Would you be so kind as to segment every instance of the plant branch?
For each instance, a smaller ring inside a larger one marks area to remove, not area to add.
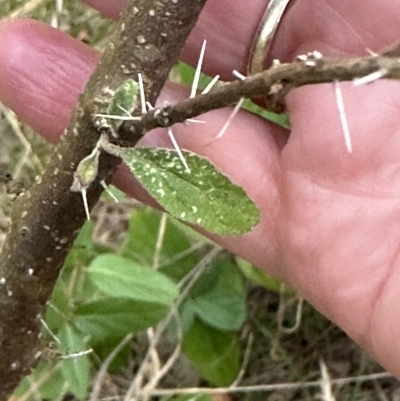
[[[37,364],[41,348],[40,336],[41,330],[40,321],[60,270],[78,232],[86,219],[80,194],[70,191],[74,171],[81,160],[93,151],[100,135],[93,123],[93,114],[106,112],[111,93],[128,78],[137,79],[138,72],[142,72],[147,99],[151,102],[155,101],[204,5],[207,0],[130,0],[99,64],[80,98],[65,134],[53,154],[44,172],[32,189],[16,201],[12,213],[12,225],[0,257],[0,401],[6,400],[20,381]],[[100,159],[99,177],[88,190],[88,201],[91,208],[96,203],[102,191],[100,180],[109,180],[121,160],[110,155],[103,155]]]
[[[242,98],[253,98],[259,96],[269,96],[279,100],[292,90],[299,87],[312,84],[330,83],[334,81],[349,81],[368,76],[375,73],[380,73],[382,79],[400,79],[400,60],[397,58],[381,56],[372,56],[345,59],[324,59],[312,60],[308,59],[287,64],[276,63],[273,67],[260,73],[245,79],[223,84],[209,93],[196,96],[175,105],[169,105],[159,109],[153,109],[143,115],[141,119],[131,121],[125,124],[124,129],[136,135],[140,135],[157,127],[167,127],[177,123],[181,123],[190,118],[195,117],[212,110],[228,106],[238,101]]]

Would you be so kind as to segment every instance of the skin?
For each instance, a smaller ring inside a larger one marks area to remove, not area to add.
[[[208,125],[176,126],[174,132],[181,146],[207,156],[224,172],[245,189],[262,211],[262,221],[253,231],[239,238],[215,238],[219,243],[287,282],[318,309],[341,327],[385,367],[400,379],[400,318],[398,296],[400,292],[400,109],[399,82],[382,81],[356,88],[349,84],[341,84],[353,145],[353,154],[346,151],[332,84],[295,89],[287,98],[292,127],[291,133],[245,112],[239,114],[223,138],[214,141],[228,114],[228,110],[215,111],[202,117]],[[79,92],[84,86],[99,57],[96,51],[62,33],[36,22],[25,20],[3,23],[0,27],[0,98],[26,122],[51,141],[56,141],[65,127]],[[367,48],[376,52],[396,44],[400,36],[399,11],[390,0],[369,1],[361,0],[303,0],[292,2],[279,27],[269,59],[277,58],[284,62],[308,51],[318,50],[326,56],[365,55]],[[209,40],[203,72],[222,75],[223,79],[232,79],[231,70],[236,69],[244,73],[250,45],[265,5],[263,0],[246,1],[210,0],[181,55],[186,62],[195,64],[203,38]],[[116,176],[116,183],[129,194],[147,202],[152,201],[123,167]],[[87,3],[116,19],[125,1],[91,0]],[[176,102],[187,96],[187,90],[167,85],[161,98]],[[153,146],[169,144],[165,132],[158,130],[148,134],[142,143]]]

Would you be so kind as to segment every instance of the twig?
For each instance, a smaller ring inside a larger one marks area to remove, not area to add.
[[[108,370],[110,364],[115,358],[125,345],[129,343],[133,337],[133,333],[130,333],[120,342],[108,356],[103,363],[101,367],[94,380],[93,388],[90,396],[89,401],[97,401],[99,398],[100,391]]]
[[[231,383],[230,388],[234,388],[238,386],[238,385],[242,380],[246,372],[250,359],[253,344],[254,340],[254,336],[252,332],[250,332],[248,336],[248,339],[246,347],[243,358],[243,361],[239,372],[237,376],[233,382]]]
[[[277,97],[282,97],[295,88],[312,84],[331,83],[335,81],[349,81],[369,76],[380,71],[385,71],[384,79],[400,79],[400,59],[391,57],[384,57],[370,56],[344,59],[320,59],[312,65],[304,61],[298,61],[288,64],[275,64],[270,69],[258,74],[230,83],[223,84],[205,94],[201,94],[193,98],[187,99],[178,104],[166,106],[160,109],[151,110],[136,121],[129,121],[124,128],[128,132],[138,135],[159,127],[167,127],[177,123],[182,123],[187,120],[212,110],[228,106],[239,101],[240,98],[251,98],[272,94]]]
[[[291,334],[297,331],[300,327],[302,319],[302,315],[304,300],[303,298],[297,295],[294,300],[297,301],[295,320],[295,324],[291,327],[287,327],[283,324],[285,312],[287,305],[287,301],[286,301],[284,292],[285,290],[285,284],[281,283],[279,294],[279,305],[277,315],[278,331],[280,332],[278,333]]]
[[[158,270],[159,268],[161,253],[164,241],[168,220],[168,214],[164,212],[161,215],[161,217],[158,232],[154,254],[153,260],[152,267],[154,270]]]
[[[221,394],[230,393],[263,392],[267,392],[279,390],[287,390],[291,389],[294,390],[308,388],[320,388],[321,384],[321,380],[315,381],[293,383],[293,382],[273,384],[246,386],[232,388],[228,387],[212,388],[188,388],[166,389],[155,389],[152,394],[154,396],[201,394]],[[356,382],[359,383],[373,380],[377,380],[391,378],[393,376],[386,372],[374,374],[343,378],[330,380],[332,385],[342,386],[348,384]],[[106,398],[101,401],[107,401],[107,398]]]
[[[169,371],[173,366],[178,358],[180,354],[183,335],[182,327],[180,317],[178,311],[174,306],[171,311],[175,317],[177,330],[177,344],[173,352],[166,362],[159,371],[155,372],[155,374],[149,381],[139,394],[139,399],[143,399],[146,401],[150,396],[156,387],[162,379]],[[126,401],[129,401],[129,397],[126,397]]]

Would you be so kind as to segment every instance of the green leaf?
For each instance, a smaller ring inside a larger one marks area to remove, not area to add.
[[[171,149],[135,148],[123,148],[110,144],[102,143],[103,148],[108,152],[120,156],[125,162],[135,176],[153,197],[173,216],[183,221],[200,226],[209,231],[222,235],[240,235],[253,229],[260,220],[260,212],[254,203],[247,195],[242,188],[234,184],[224,175],[217,170],[208,160],[188,151],[182,151],[191,172],[185,169],[176,151]]]
[[[152,267],[160,228],[161,217],[161,213],[149,207],[134,210],[129,221],[129,232],[126,240],[121,250],[122,255],[137,261],[140,265]],[[192,245],[188,238],[175,224],[171,223],[172,218],[168,218],[165,230],[159,257],[159,261],[160,271],[176,281],[180,281],[198,262],[198,257],[194,252],[186,253],[184,257],[177,258],[178,255],[190,249]]]
[[[200,296],[210,291],[212,291],[217,287],[220,289],[228,289],[235,292],[235,293],[244,294],[244,289],[243,278],[235,263],[232,261],[230,256],[228,257],[220,257],[214,260],[209,268],[197,281],[190,292],[190,297],[193,298]]]
[[[86,221],[76,239],[75,239],[73,247],[66,260],[64,264],[63,270],[62,274],[66,270],[71,273],[76,274],[76,270],[77,266],[86,266],[92,261],[95,256],[102,253],[109,252],[110,250],[104,246],[98,244],[93,241],[93,230],[94,224],[90,221]],[[67,281],[69,279],[64,279]]]
[[[69,391],[73,393],[78,399],[82,400],[86,398],[90,377],[90,368],[88,355],[70,355],[77,353],[86,351],[87,347],[84,340],[71,325],[65,324],[58,333],[58,337],[61,343],[62,349],[67,358],[60,361],[60,368],[65,381],[69,386]]]
[[[132,299],[170,305],[178,295],[179,291],[177,285],[161,273],[141,266],[131,260],[112,254],[103,254],[94,259],[88,270],[88,274],[90,278],[97,287],[105,293],[117,297],[126,297]]]
[[[64,325],[66,317],[70,314],[71,310],[69,301],[67,294],[67,287],[65,283],[61,280],[57,280],[56,284],[54,288],[51,300],[51,307],[47,308],[45,316],[45,321],[48,326],[52,332],[56,332]],[[49,332],[44,328],[42,330],[45,337],[50,341],[54,341]]]
[[[141,331],[158,323],[164,318],[169,309],[168,305],[163,304],[138,301],[127,298],[108,298],[95,301],[79,306],[75,312],[74,325],[84,335],[90,335],[95,343],[106,339],[117,338],[121,338],[129,333]]]
[[[221,257],[214,261],[211,270],[203,275],[190,293],[191,307],[201,320],[216,328],[223,330],[236,330],[240,328],[246,319],[246,314],[245,290],[242,276],[236,264],[231,258]]]
[[[268,289],[273,291],[278,292],[282,291],[282,285],[280,281],[276,278],[272,276],[265,271],[255,266],[243,259],[237,258],[237,262],[240,269],[245,276],[250,280],[256,284],[260,285]],[[284,292],[290,294],[294,293],[293,290],[285,286]]]
[[[233,382],[239,373],[240,367],[239,358],[240,360],[240,351],[237,339],[235,333],[216,330],[196,319],[184,338],[183,345],[183,350],[186,355],[191,361],[196,369],[201,375],[204,378],[214,385],[219,386],[227,386]]]
[[[238,330],[244,322],[246,318],[246,304],[243,296],[227,289],[223,290],[216,288],[216,289],[193,299],[192,298],[191,306],[198,316],[206,323],[221,330]]]
[[[116,89],[114,94],[110,102],[108,109],[108,114],[115,116],[127,116],[126,111],[130,113],[136,108],[137,100],[137,96],[139,92],[139,86],[137,82],[132,79],[127,79],[121,86]]]
[[[169,306],[156,303],[136,301],[128,298],[106,298],[85,304],[78,307],[75,312],[74,324],[79,331],[85,335],[91,335],[95,343],[108,338],[121,338],[130,333],[138,332],[147,328],[153,326],[162,320],[168,312]]]
[[[24,378],[15,390],[13,394],[16,399],[23,398],[26,393],[32,389],[32,384],[42,383],[41,384],[34,394],[40,394],[40,397],[36,397],[36,398],[52,400],[62,399],[62,396],[69,390],[65,386],[65,381],[60,370],[51,363],[47,361],[41,360],[38,365],[30,375]],[[43,378],[47,378],[44,381]],[[27,399],[32,399],[32,397]]]

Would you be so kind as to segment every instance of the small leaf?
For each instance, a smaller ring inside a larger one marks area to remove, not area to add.
[[[132,79],[128,79],[119,87],[115,91],[108,108],[108,114],[115,116],[126,116],[128,111],[129,114],[136,108],[137,100],[137,96],[139,92],[139,86],[137,82]],[[111,120],[111,125],[116,127],[121,123],[117,121]]]
[[[225,257],[221,257],[214,260],[210,271],[202,275],[190,293],[191,307],[198,317],[204,322],[220,330],[237,330],[242,326],[246,318],[247,314],[245,298],[246,296],[243,278],[236,264],[229,258]]]
[[[90,154],[80,161],[79,165],[74,173],[74,180],[70,190],[74,192],[80,192],[88,187],[96,178],[98,173],[99,159],[99,155],[100,153],[97,147]]]
[[[172,216],[186,222],[200,226],[209,231],[222,235],[241,235],[253,229],[260,220],[260,213],[254,202],[250,199],[242,188],[232,183],[226,176],[219,172],[208,160],[188,151],[182,151],[191,172],[185,169],[176,151],[170,149],[136,148],[123,148],[110,144],[102,144],[105,150],[122,158],[135,176],[148,191]]]
[[[42,359],[30,375],[25,377],[14,391],[13,396],[8,399],[11,400],[15,400],[26,399],[24,395],[32,389],[32,383],[35,383],[39,387],[36,389],[37,399],[46,400],[44,399],[51,400],[62,399],[62,396],[69,391],[68,390],[65,385],[65,380],[62,375],[61,371],[53,365]],[[48,378],[45,380],[42,378]]]
[[[79,306],[75,312],[74,323],[78,330],[85,335],[90,335],[94,342],[102,341],[106,339],[121,338],[129,333],[141,331],[158,323],[167,313],[170,307],[159,303],[155,303],[138,301],[127,298],[113,297],[108,298],[95,301]]]
[[[160,227],[161,213],[149,207],[132,210],[133,211],[129,221],[129,228],[128,235],[124,244],[120,251],[122,255],[136,261],[143,266],[152,267],[154,259],[154,254],[157,244]],[[198,258],[195,252],[186,252],[184,256],[177,258],[177,255],[181,254],[191,248],[192,244],[184,233],[177,227],[176,220],[168,218],[159,257],[159,271],[165,274],[176,282],[178,282],[196,265]]]
[[[87,198],[87,189],[92,182],[96,179],[98,173],[99,159],[99,155],[100,153],[96,145],[91,154],[82,159],[74,173],[74,178],[73,183],[69,189],[73,192],[79,192],[81,193],[85,211],[88,220],[90,221],[90,213]]]
[[[256,284],[264,287],[270,290],[277,292],[283,291],[288,294],[294,294],[294,291],[290,287],[286,286],[282,287],[282,283],[276,278],[272,276],[265,271],[253,265],[245,260],[240,258],[236,258],[237,263],[244,276]]]
[[[246,307],[244,297],[232,291],[217,288],[213,291],[211,291],[193,299],[191,304],[193,309],[202,320],[212,326],[221,330],[238,330],[244,322],[246,318]]]
[[[82,338],[71,325],[65,324],[57,335],[59,339],[66,358],[61,361],[60,364],[61,371],[65,381],[69,386],[69,391],[73,393],[78,399],[82,400],[86,398],[90,378],[89,373],[89,358],[87,354],[83,355],[68,355],[70,354],[82,352],[87,350],[87,346]]]
[[[170,305],[179,293],[177,285],[161,273],[141,266],[131,260],[112,254],[104,254],[95,258],[88,270],[88,274],[90,278],[97,287],[105,293],[117,297],[126,297],[132,299],[163,304]]]
[[[214,385],[219,386],[226,386],[232,383],[238,375],[240,368],[239,360],[240,356],[240,351],[237,339],[235,333],[216,330],[196,319],[184,337],[183,346],[183,350],[186,355],[192,362],[198,372],[207,380]]]

